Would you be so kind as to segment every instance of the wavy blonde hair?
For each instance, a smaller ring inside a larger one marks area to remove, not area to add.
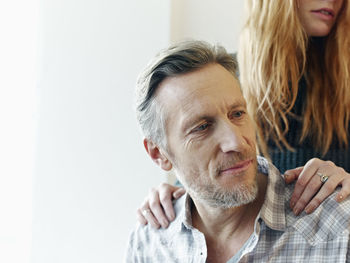
[[[343,6],[336,23],[328,36],[316,41],[310,41],[299,20],[297,13],[297,0],[246,0],[247,19],[241,35],[238,56],[242,88],[248,103],[248,107],[257,124],[259,146],[262,153],[268,156],[267,139],[272,139],[279,148],[285,147],[290,150],[294,150],[284,138],[289,129],[287,116],[292,115],[291,110],[295,103],[298,92],[298,83],[301,77],[305,76],[307,83],[307,98],[303,111],[303,128],[300,143],[308,136],[312,136],[315,147],[324,154],[327,152],[332,142],[333,136],[337,137],[342,146],[348,146],[348,128],[350,116],[350,20],[350,9],[347,0],[343,0]]]

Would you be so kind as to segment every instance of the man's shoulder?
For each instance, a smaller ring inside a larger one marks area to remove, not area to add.
[[[158,240],[162,241],[163,244],[170,240],[174,234],[180,230],[182,224],[183,218],[182,216],[185,211],[185,207],[186,195],[185,195],[174,201],[174,208],[176,216],[175,220],[169,224],[168,228],[161,228],[157,229],[153,227],[149,224],[145,225],[137,224],[135,230],[133,231],[134,235],[140,237],[139,242],[145,242],[148,244],[153,241]]]
[[[293,224],[293,228],[302,234],[311,244],[315,244],[319,242],[323,242],[333,240],[345,234],[349,236],[350,212],[350,198],[346,198],[345,200],[340,203],[336,201],[336,196],[339,190],[337,190],[331,195],[323,201],[320,205],[313,213],[309,214],[303,213]]]
[[[275,166],[263,157],[258,156],[258,169],[260,173],[268,174],[269,182],[268,189],[265,200],[268,205],[264,209],[269,211],[264,213],[265,219],[269,225],[275,227],[275,229],[281,229],[285,227],[289,228],[290,231],[296,231],[307,240],[310,244],[314,244],[320,241],[330,240],[346,233],[350,230],[350,198],[347,198],[341,202],[337,202],[335,198],[340,189],[338,189],[321,203],[317,209],[312,214],[306,214],[304,211],[300,216],[295,216],[289,205],[289,201],[296,183],[286,184],[283,177]],[[283,218],[285,218],[285,226],[283,227]],[[284,214],[284,217],[277,215],[281,215]],[[280,223],[277,219],[281,219]]]
[[[185,201],[186,197],[185,195],[180,198],[174,202],[175,214],[176,212],[176,218],[173,222],[169,224],[168,228],[162,228],[156,229],[149,224],[145,225],[142,225],[138,223],[132,232],[129,238],[128,249],[127,254],[127,262],[134,262],[130,259],[143,258],[143,262],[162,262],[161,260],[165,258],[170,251],[169,248],[176,239],[176,235],[180,232],[182,225],[182,221],[181,214],[184,213],[185,207]],[[130,260],[132,261],[128,261],[128,257]]]

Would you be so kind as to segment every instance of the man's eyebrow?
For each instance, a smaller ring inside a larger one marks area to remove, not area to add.
[[[231,110],[239,107],[247,107],[247,104],[245,100],[243,99],[240,99],[236,100],[232,105],[231,103],[230,108]]]

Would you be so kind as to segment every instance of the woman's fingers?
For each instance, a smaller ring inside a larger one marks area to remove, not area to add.
[[[141,207],[137,209],[137,218],[140,223],[144,225],[149,223],[155,228],[160,228],[158,227],[167,228],[169,223],[175,219],[175,213],[172,200],[181,197],[186,191],[182,188],[174,186],[164,183],[163,183],[156,188],[152,188],[146,198]]]
[[[138,213],[136,213],[137,215],[137,220],[141,223],[139,224],[146,225],[148,224],[148,222],[144,216],[143,217],[142,209],[140,208],[138,208],[136,212]]]
[[[181,187],[173,193],[173,198],[176,199],[180,198],[180,197],[186,193],[186,190],[183,188]]]
[[[343,180],[342,184],[342,188],[341,189],[337,195],[336,198],[337,202],[340,202],[347,198],[350,194],[350,174],[348,174],[347,178]]]
[[[138,209],[137,210],[137,216],[140,223],[143,222],[144,224],[145,225],[149,223],[153,227],[157,229],[160,228],[160,224],[159,223],[155,218],[152,213],[152,211],[148,208],[140,208]]]
[[[339,176],[333,173],[335,172],[334,165],[325,164],[320,166],[314,173],[307,184],[304,191],[300,197],[296,202],[293,208],[293,212],[297,215],[298,214],[305,209],[305,211],[309,213],[315,210],[320,204],[323,201],[331,194],[333,193],[339,182]]]
[[[318,176],[319,183],[321,184],[320,186],[321,188],[317,194],[316,194],[305,208],[305,212],[307,213],[311,213],[331,194],[332,194],[338,185],[340,180],[342,179],[342,175],[336,174],[330,175],[325,183],[322,183],[321,180],[322,176],[326,176],[327,172],[325,170],[324,173],[319,173],[315,178]]]
[[[162,186],[161,185],[158,189],[154,188],[151,189],[149,196],[149,206],[152,213],[153,218],[151,217],[149,217],[155,220],[160,224],[162,228],[167,228],[169,223],[167,218],[163,209],[163,204],[161,203],[160,196],[160,190]],[[171,199],[171,194],[170,197]]]
[[[305,166],[296,168],[297,169],[290,170],[285,173],[293,175],[288,177],[292,177],[297,178],[297,179],[293,193],[291,197],[290,203],[290,207],[295,211],[296,209],[295,207],[305,190],[306,189],[309,194],[313,196],[313,195],[320,189],[314,186],[316,185],[309,186],[309,188],[307,188],[309,182],[316,172],[320,164],[317,160],[320,160],[318,159],[312,159],[306,163]],[[300,208],[301,207],[300,203],[298,208]]]
[[[349,195],[350,191],[350,175],[341,168],[337,166],[332,162],[314,158],[307,162],[305,166],[301,170],[298,168],[287,171],[287,177],[296,178],[298,177],[293,194],[292,195],[290,203],[293,212],[297,215],[304,210],[308,213],[312,212],[330,195],[334,192],[338,185],[342,185],[342,188],[336,197],[337,201],[341,201]]]
[[[293,182],[297,180],[299,176],[303,169],[303,167],[297,167],[299,168],[292,169],[285,171],[284,175],[285,181],[288,184]]]
[[[168,184],[161,184],[161,186],[159,188],[159,194],[160,202],[161,204],[167,220],[168,225],[169,223],[169,222],[174,220],[175,218],[175,213],[172,200],[173,200],[173,196],[174,194],[178,189],[179,188]],[[161,218],[156,217],[159,219]],[[164,220],[163,217],[162,220]]]

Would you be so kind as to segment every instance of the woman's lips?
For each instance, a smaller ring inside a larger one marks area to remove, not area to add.
[[[325,8],[321,8],[323,9],[315,10],[311,11],[312,13],[316,15],[320,18],[324,20],[332,20],[334,17],[334,11],[331,9]]]
[[[253,161],[252,159],[244,161],[238,163],[233,166],[226,169],[221,170],[220,173],[221,175],[230,174],[234,175],[237,174],[241,173],[243,171],[247,170],[249,168]]]

